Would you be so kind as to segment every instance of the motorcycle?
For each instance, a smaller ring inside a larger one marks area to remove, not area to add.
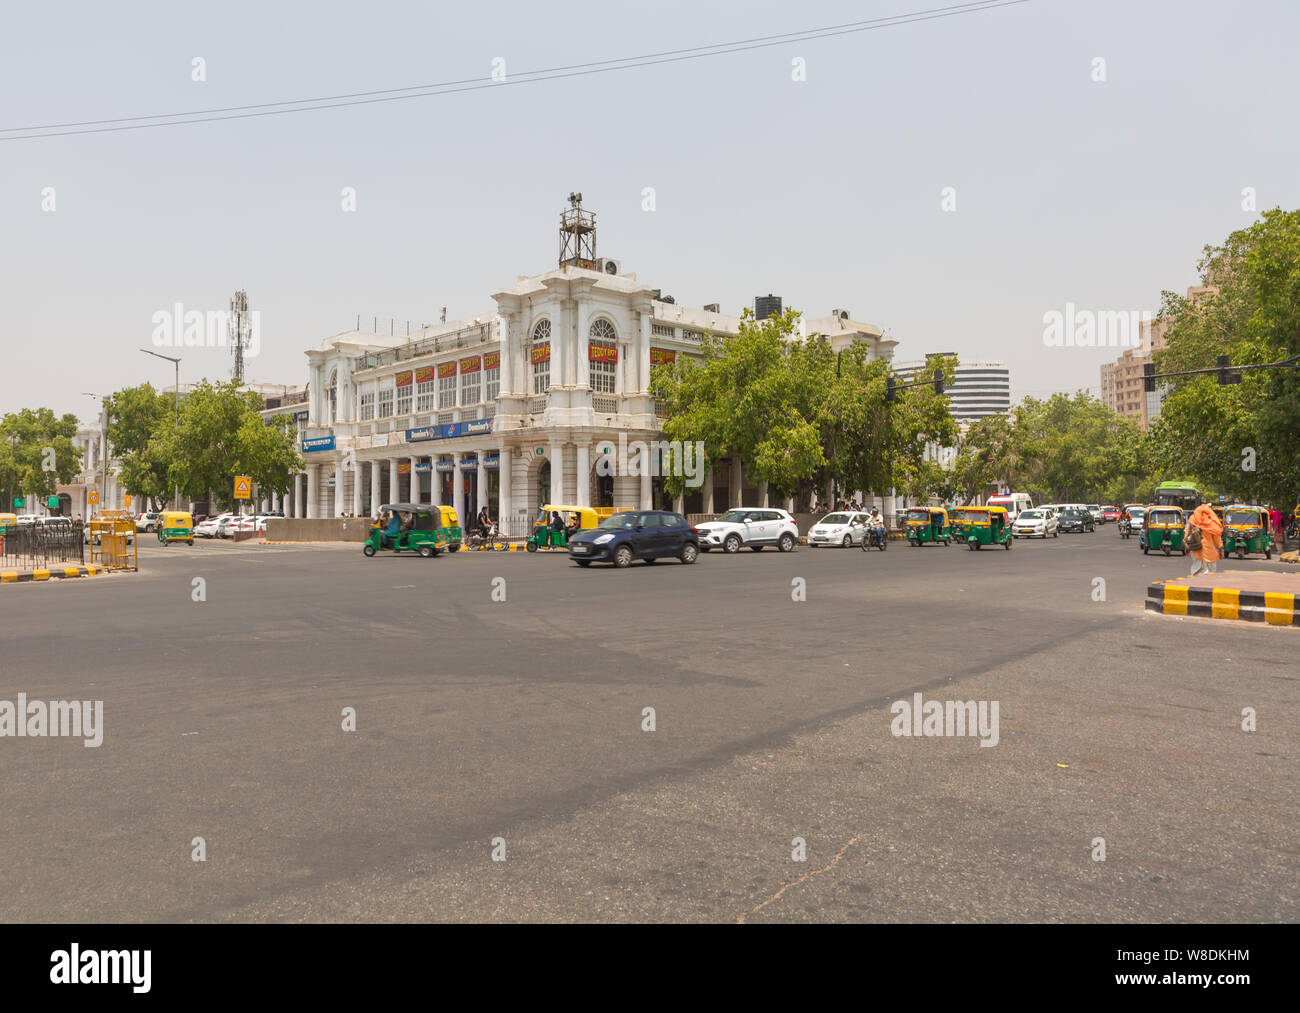
[[[1125,539],[1130,538],[1132,533],[1131,523],[1129,518],[1126,516],[1121,518],[1118,524],[1120,536]]]
[[[874,527],[869,527],[862,539],[861,544],[861,548],[865,552],[872,548],[878,548],[882,551],[887,550],[887,538],[882,538],[879,530]]]

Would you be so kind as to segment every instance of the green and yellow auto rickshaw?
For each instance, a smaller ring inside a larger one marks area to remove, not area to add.
[[[1166,556],[1175,551],[1186,555],[1186,550],[1183,545],[1186,516],[1181,508],[1169,506],[1152,506],[1146,513],[1140,539],[1140,544],[1145,555],[1154,549],[1163,551]]]
[[[1253,506],[1234,505],[1226,508],[1224,515],[1223,547],[1225,556],[1236,554],[1239,560],[1249,554],[1262,553],[1265,559],[1271,559],[1273,543],[1269,530],[1270,516],[1267,509]]]
[[[541,507],[533,525],[532,533],[527,541],[527,552],[552,549],[567,549],[568,539],[579,532],[597,527],[601,519],[596,509],[588,507],[546,504]]]
[[[436,508],[440,514],[441,525],[445,533],[448,551],[457,552],[461,548],[463,540],[463,534],[458,515],[454,507],[449,505],[443,505]]]
[[[376,519],[363,546],[364,556],[373,557],[378,552],[394,552],[413,551],[426,558],[435,557],[448,546],[447,531],[442,525],[442,513],[438,507],[427,504],[398,503],[381,506]]]
[[[17,515],[12,513],[0,513],[0,535],[17,532]]]
[[[927,543],[941,543],[948,547],[951,541],[951,535],[948,529],[948,514],[945,508],[938,507],[913,507],[908,510],[905,520],[905,534],[909,543],[918,548]]]
[[[163,511],[159,516],[157,527],[157,536],[160,543],[165,546],[172,541],[182,541],[192,546],[194,543],[193,518],[190,513],[182,511]]]
[[[967,508],[957,507],[949,510],[948,530],[952,541],[956,543],[965,543],[967,522],[965,512]]]
[[[1013,548],[1013,536],[1006,508],[998,506],[964,507],[964,522],[965,540],[971,550],[978,550],[987,545],[1002,545],[1007,551]]]

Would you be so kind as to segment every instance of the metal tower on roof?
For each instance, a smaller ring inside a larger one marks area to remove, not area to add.
[[[559,263],[560,267],[573,266],[594,270],[600,270],[596,260],[596,226],[595,213],[584,210],[581,205],[582,193],[570,193],[569,198],[570,207],[561,213],[560,226],[560,248]]]

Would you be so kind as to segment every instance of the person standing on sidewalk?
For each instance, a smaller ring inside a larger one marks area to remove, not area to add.
[[[1199,546],[1190,549],[1193,559],[1190,575],[1196,575],[1199,571],[1208,574],[1216,572],[1215,564],[1222,554],[1222,537],[1223,527],[1217,516],[1208,504],[1202,504],[1193,511],[1187,522],[1184,532],[1184,545],[1191,545],[1195,542],[1192,533],[1195,528],[1199,535]]]

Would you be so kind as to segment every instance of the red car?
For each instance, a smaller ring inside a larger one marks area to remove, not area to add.
[[[1117,522],[1121,513],[1118,508],[1114,506],[1107,505],[1102,507],[1102,514],[1104,522]]]

